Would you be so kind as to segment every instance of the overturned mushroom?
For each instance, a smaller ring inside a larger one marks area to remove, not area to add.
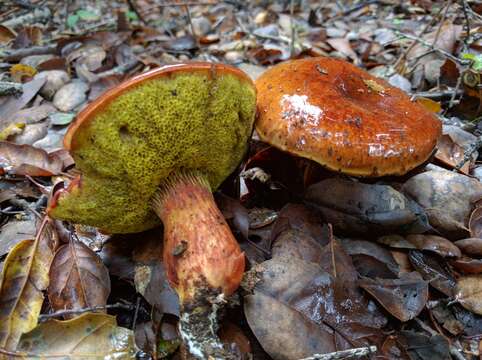
[[[441,132],[441,125],[437,118],[420,105],[413,101],[401,90],[344,61],[330,58],[320,57],[292,61],[279,64],[265,72],[256,80],[258,116],[256,129],[261,139],[282,150],[313,160],[330,169],[356,176],[370,176],[401,175],[426,161],[432,153]]]
[[[192,63],[163,67],[138,76],[105,93],[81,112],[66,134],[63,145],[70,151],[82,173],[66,190],[56,193],[49,207],[49,214],[57,218],[96,226],[106,231],[116,233],[138,232],[156,226],[162,219],[165,241],[163,257],[170,285],[178,292],[181,305],[180,332],[191,353],[198,358],[230,359],[230,354],[224,350],[215,333],[217,326],[216,313],[227,295],[232,294],[238,286],[244,270],[244,256],[223,217],[215,204],[211,193],[237,166],[246,150],[254,119],[255,107],[255,90],[250,78],[235,68],[220,64]]]

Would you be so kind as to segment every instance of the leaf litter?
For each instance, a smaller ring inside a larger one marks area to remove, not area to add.
[[[123,80],[148,69],[172,63],[196,60],[232,63],[256,78],[271,65],[293,58],[328,56],[344,58],[401,88],[440,118],[445,127],[436,152],[426,165],[402,177],[356,180],[331,173],[318,165],[263,145],[254,133],[244,165],[218,190],[217,201],[248,259],[245,285],[225,316],[224,329],[235,328],[225,341],[237,344],[246,359],[298,359],[351,348],[377,345],[377,356],[393,359],[421,359],[474,358],[480,356],[482,252],[480,222],[481,175],[479,162],[481,101],[480,51],[481,7],[475,2],[413,1],[409,3],[376,2],[254,1],[189,3],[140,0],[102,3],[79,0],[61,6],[47,0],[41,10],[31,8],[38,0],[0,3],[0,262],[4,270],[0,287],[0,351],[16,352],[17,356],[82,356],[93,351],[104,356],[116,353],[130,359],[142,348],[147,356],[187,358],[176,329],[179,311],[177,296],[167,284],[162,264],[158,260],[162,247],[162,232],[105,237],[96,230],[84,232],[77,224],[47,225],[49,235],[36,235],[35,223],[42,218],[52,187],[77,175],[71,157],[61,148],[66,127],[87,104]],[[377,84],[365,84],[372,91],[384,93]],[[39,324],[40,315],[48,320]],[[95,336],[90,331],[98,325]]]

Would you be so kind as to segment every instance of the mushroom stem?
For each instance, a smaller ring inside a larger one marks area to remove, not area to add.
[[[164,245],[163,258],[169,282],[179,295],[181,308],[180,329],[183,339],[189,350],[195,357],[203,359],[236,359],[225,350],[216,334],[218,326],[218,313],[225,302],[225,297],[231,295],[238,287],[244,271],[244,255],[223,216],[214,201],[208,181],[204,175],[191,172],[178,172],[167,179],[162,185],[153,202],[153,209],[163,222],[164,228]]]

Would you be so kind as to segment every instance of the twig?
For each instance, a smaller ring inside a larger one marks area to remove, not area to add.
[[[23,25],[35,22],[40,22],[51,18],[52,15],[48,7],[36,7],[33,11],[28,13],[24,15],[13,18],[6,21],[0,24],[9,27],[15,27],[19,25]]]
[[[147,23],[142,15],[133,1],[134,0],[127,0],[127,2],[129,6],[134,12],[142,23],[145,25],[147,25]]]
[[[136,302],[135,310],[132,322],[132,324],[131,328],[134,329],[136,325],[137,321],[138,315],[140,304],[141,299],[140,296],[138,296]]]
[[[396,61],[393,66],[394,69],[397,68],[401,61],[405,59],[410,51],[411,50],[412,50],[416,43],[414,42],[400,55]],[[443,8],[441,8],[429,23],[427,23],[418,35],[420,37],[427,32],[430,27],[435,21],[439,16],[443,10]]]
[[[79,309],[71,309],[58,311],[50,314],[45,314],[39,315],[39,322],[44,322],[52,318],[61,317],[67,315],[78,315],[89,312],[94,312],[99,310],[114,309],[118,309],[133,310],[135,307],[131,304],[116,303],[111,305],[99,306],[92,307]]]
[[[461,65],[468,65],[470,64],[470,60],[460,59],[444,50],[433,46],[433,45],[429,43],[425,40],[419,37],[409,34],[403,33],[397,30],[393,32],[398,36],[402,38],[404,38],[403,37],[408,39],[413,40],[430,49],[444,56]]]
[[[437,28],[437,30],[434,38],[432,44],[432,46],[435,46],[438,40],[443,24],[444,23],[449,9],[452,3],[452,0],[449,0],[447,4],[444,8],[445,8],[445,12],[444,10],[441,20],[439,21],[439,25]]]
[[[46,46],[34,46],[26,48],[11,50],[6,51],[0,54],[0,56],[4,58],[5,61],[10,62],[16,62],[27,56],[36,55],[55,54],[57,50],[55,45],[50,45]]]
[[[368,347],[363,347],[340,351],[324,354],[316,354],[312,356],[305,358],[299,360],[335,360],[350,359],[363,357],[374,353],[378,350],[376,346],[370,346]]]
[[[290,58],[294,58],[295,54],[295,33],[294,18],[293,20],[294,14],[294,0],[290,0],[290,26],[291,30],[290,49]]]
[[[417,92],[412,94],[412,98],[420,98],[422,97],[432,99],[438,99],[450,97],[451,99],[454,94],[457,96],[458,95],[462,95],[463,91],[459,89],[452,89],[448,90],[438,91],[433,91]]]
[[[465,21],[465,28],[466,26],[467,35],[465,39],[464,40],[465,51],[468,49],[470,41],[471,34],[470,31],[470,22],[467,10],[468,5],[467,4],[465,0],[461,0],[463,10]]]
[[[331,224],[330,223],[328,224],[329,236],[330,244],[331,258],[333,270],[333,277],[335,278],[337,277],[337,273],[335,257],[334,252],[334,242],[335,240],[333,234],[333,229]]]
[[[460,74],[457,80],[457,82],[453,93],[451,97],[448,105],[448,109],[451,109],[455,104],[455,99],[457,95],[458,92],[462,93],[460,95],[464,94],[463,93],[460,89],[462,85],[462,74]]]
[[[10,82],[0,81],[0,96],[16,95],[20,95],[23,93],[22,86],[22,85],[18,83]]]
[[[473,154],[481,147],[482,147],[482,136],[479,136],[476,140],[467,146],[464,151],[464,156],[462,160],[456,165],[454,169],[455,171],[459,171],[465,164],[467,162],[471,159]]]

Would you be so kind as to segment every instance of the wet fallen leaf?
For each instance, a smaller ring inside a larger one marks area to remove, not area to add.
[[[272,258],[283,256],[286,257],[292,257],[315,263],[320,263],[322,254],[322,247],[328,243],[328,230],[326,226],[321,223],[319,218],[314,215],[308,208],[300,204],[288,204],[281,210],[275,223],[271,234],[272,244]]]
[[[456,270],[462,273],[469,274],[481,274],[482,272],[482,259],[476,259],[464,256],[454,260],[451,260],[450,263]]]
[[[435,157],[444,164],[454,168],[464,160],[464,150],[476,141],[476,137],[472,134],[456,126],[446,125],[443,128],[443,134],[439,140],[437,146],[437,150]],[[474,152],[469,160],[463,166],[460,170],[465,174],[468,175],[470,170],[478,156],[478,152]]]
[[[436,257],[425,254],[420,251],[414,251],[409,251],[409,258],[412,265],[422,276],[424,280],[429,281],[430,285],[450,297],[453,297],[456,282],[452,275],[448,271],[443,268],[443,262],[439,261]]]
[[[359,285],[370,294],[392,315],[401,321],[404,322],[414,318],[423,310],[428,299],[428,283],[422,279],[419,273],[413,272],[411,273],[402,273],[399,279],[377,279],[363,278],[359,281]]]
[[[43,176],[50,176],[60,174],[64,165],[62,159],[57,155],[53,154],[49,154],[43,150],[29,145],[17,145],[12,143],[0,141],[0,172],[18,175]]]
[[[52,233],[47,224],[41,235],[32,240],[24,240],[16,245],[10,252],[5,261],[0,282],[0,302],[2,310],[0,314],[0,347],[7,350],[15,350],[22,334],[31,330],[36,326],[44,298],[43,292],[47,287],[49,282],[48,271],[53,255]]]
[[[472,238],[482,238],[482,208],[480,207],[476,207],[472,212],[470,216],[468,226],[469,226],[470,234]]]
[[[450,166],[454,169],[464,158],[464,148],[457,144],[451,139],[449,135],[442,135],[437,144],[437,149],[436,158],[441,161],[445,164]],[[467,175],[469,174],[470,162],[466,162],[460,170]]]
[[[219,192],[215,194],[216,203],[221,211],[226,220],[231,224],[233,229],[241,234],[244,239],[248,238],[249,227],[249,223],[248,210],[243,206],[239,200],[229,197]]]
[[[442,171],[431,170],[415,176],[411,178],[404,184],[403,189],[404,193],[413,198],[424,208],[429,218],[430,224],[436,228],[442,235],[451,238],[459,238],[468,236],[468,221],[472,207],[472,203],[482,197],[482,184],[477,180],[464,175],[448,171],[440,170]]]
[[[275,359],[297,359],[309,356],[315,353],[323,353],[334,351],[335,347],[333,334],[328,328],[320,326],[319,317],[313,319],[295,305],[303,305],[301,294],[304,288],[310,284],[315,285],[318,290],[310,290],[323,293],[329,292],[330,276],[314,264],[295,259],[280,258],[266,261],[260,265],[263,279],[257,284],[253,294],[245,297],[244,310],[250,327],[265,350]],[[310,303],[309,297],[305,303]],[[317,301],[313,296],[312,301]],[[275,332],[271,329],[279,329]],[[298,277],[298,282],[294,281]]]
[[[308,319],[301,313],[278,300],[261,292],[255,292],[253,295],[245,296],[245,313],[251,329],[254,333],[264,349],[273,359],[280,360],[294,360],[310,356],[315,353],[325,353],[335,351],[333,334],[319,327],[319,325]],[[278,329],[276,332],[271,330]]]
[[[458,279],[457,282],[455,294],[455,299],[466,309],[477,314],[482,315],[482,275],[467,275],[469,276],[464,276]]]
[[[482,257],[482,238],[478,237],[476,238],[469,238],[456,241],[456,242],[453,243],[464,253],[471,256],[478,256]]]
[[[399,267],[389,251],[383,247],[375,243],[366,240],[350,239],[343,238],[341,241],[343,248],[352,259],[354,265],[360,275],[372,278],[396,278],[399,272]]]
[[[407,241],[413,244],[417,249],[421,250],[430,251],[435,253],[443,257],[460,257],[461,255],[460,249],[448,240],[442,237],[434,235],[413,234],[406,236]]]
[[[133,259],[135,263],[135,268],[134,281],[136,289],[152,306],[162,313],[167,313],[179,316],[179,302],[177,294],[172,289],[169,285],[166,276],[164,267],[161,261],[162,257],[162,235],[157,231],[153,230],[144,233],[144,241],[135,248],[133,252]]]
[[[28,357],[69,358],[75,359],[100,358],[104,359],[109,358],[135,359],[137,350],[134,341],[134,337],[131,330],[117,326],[115,317],[110,315],[94,313],[87,313],[68,321],[50,320],[39,325],[29,333],[23,335],[18,346],[17,351],[21,353],[29,353]]]
[[[48,295],[51,307],[55,311],[67,309],[79,309],[105,306],[110,292],[110,280],[108,271],[98,256],[88,247],[79,241],[70,240],[68,244],[62,245],[56,252],[51,264],[49,273],[50,281],[48,289]]]
[[[345,233],[379,233],[402,232],[416,233],[423,232],[429,229],[425,214],[422,208],[413,201],[391,187],[386,185],[365,184],[339,178],[331,178],[310,186],[305,193],[305,200],[320,210],[327,222],[332,223],[335,229]]]
[[[8,121],[9,118],[18,111],[25,107],[35,96],[39,91],[45,83],[46,79],[44,78],[37,78],[26,83],[22,84],[22,96],[18,97],[12,95],[8,97],[6,101],[2,103],[2,105],[0,108],[0,119]]]
[[[412,360],[451,360],[449,348],[449,344],[445,337],[441,335],[436,335],[430,336],[414,331],[401,331],[399,338],[399,343],[401,343],[407,352]]]
[[[17,221],[11,220],[5,224],[1,227],[0,236],[0,257],[2,257],[8,253],[18,243],[26,238],[34,238],[36,233],[36,220],[33,218],[28,220],[21,220]]]

